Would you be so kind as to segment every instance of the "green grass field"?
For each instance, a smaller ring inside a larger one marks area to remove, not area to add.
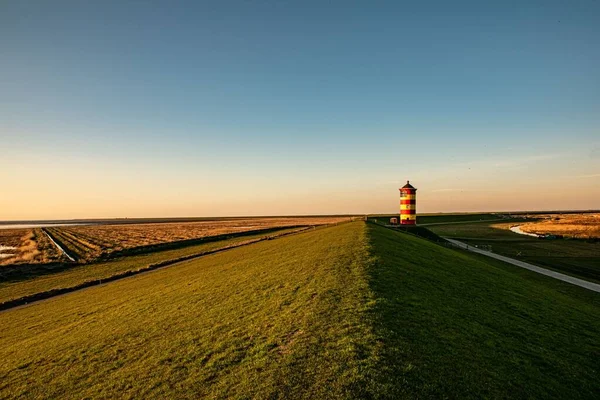
[[[355,222],[245,246],[107,284],[0,313],[0,398],[22,397],[29,398],[374,398],[593,398],[600,390],[597,361],[600,357],[600,295],[517,268],[448,249],[419,238],[362,222]]]
[[[463,214],[417,214],[417,223],[420,224],[444,223],[453,222],[469,222],[476,221],[493,220],[500,219],[503,217],[497,214],[491,213],[467,213]]]
[[[392,398],[594,398],[600,389],[597,378],[600,353],[600,298],[597,294],[501,263],[489,262],[486,258],[445,248],[383,228],[371,226],[369,234],[377,262],[372,266],[371,287],[377,299],[375,313],[378,319],[376,334],[385,340],[384,370]]]
[[[354,223],[258,243],[124,280],[55,298],[33,306],[0,313],[0,397],[39,397],[62,398],[102,397],[183,398],[214,397],[218,398],[287,397],[323,398],[326,394],[340,398],[367,390],[363,371],[369,368],[377,344],[363,315],[369,303],[365,266],[368,260],[367,241],[363,223]]]
[[[437,233],[442,236],[467,239],[471,238],[476,239],[486,239],[538,241],[536,238],[529,237],[517,234],[507,229],[500,228],[493,226],[504,225],[504,222],[500,221],[496,222],[482,222],[459,224],[455,224],[439,225],[428,227],[428,229]],[[518,222],[513,223],[518,224]]]
[[[588,242],[581,240],[556,239],[558,240],[540,239],[517,234],[507,229],[495,228],[496,223],[475,223],[471,224],[438,225],[427,228],[440,236],[455,238],[472,245],[491,245],[493,252],[581,278],[587,280],[600,283],[600,243]]]
[[[0,281],[0,303],[57,289],[74,287],[83,283],[100,279],[106,279],[115,275],[146,268],[151,265],[163,262],[210,252],[260,240],[266,237],[273,237],[299,231],[300,227],[278,230],[267,233],[262,232],[252,235],[243,235],[217,241],[212,241],[171,250],[167,250],[115,259],[110,261],[76,265],[68,269],[56,271],[51,269],[43,273],[33,274],[24,274],[20,277]]]

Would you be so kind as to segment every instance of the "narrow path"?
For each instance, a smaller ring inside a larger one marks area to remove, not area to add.
[[[445,238],[446,240],[463,249],[497,259],[516,266],[544,275],[593,291],[600,293],[600,284],[594,283],[577,278],[557,272],[539,267],[519,260],[517,260],[491,252],[485,251],[454,239]]]
[[[41,229],[52,242],[59,250],[61,252],[71,261],[74,262],[76,261],[73,257],[66,252],[66,250],[61,247],[46,230],[45,228],[41,228]]]

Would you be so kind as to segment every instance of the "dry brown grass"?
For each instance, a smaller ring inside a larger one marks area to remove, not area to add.
[[[600,238],[600,214],[549,214],[540,216],[543,220],[534,222],[526,223],[521,226],[521,229],[529,233],[561,235],[566,237],[586,239],[595,238]]]
[[[52,228],[52,232],[56,234],[65,245],[83,261],[89,261],[114,252],[139,247],[227,234],[237,233],[262,229],[302,225],[321,225],[342,222],[352,219],[350,217],[282,217],[277,218],[256,218],[187,222],[98,225],[75,226]]]
[[[0,258],[0,265],[5,265],[27,260],[32,258],[36,255],[34,253],[37,249],[37,243],[33,240],[35,236],[32,229],[8,229],[4,230],[0,230],[0,245],[12,247],[12,249],[7,249],[1,252],[4,255],[11,255]]]
[[[0,245],[15,247],[19,246],[21,242],[21,238],[28,233],[29,229],[0,229]]]
[[[40,256],[41,252],[38,248],[38,244],[36,241],[36,236],[33,230],[29,230],[21,239],[21,243],[17,250],[20,260],[23,261],[30,262],[37,258],[36,257]]]
[[[0,245],[15,247],[15,249],[7,250],[3,251],[4,254],[11,254],[11,256],[0,258],[0,266],[5,265],[24,263],[45,263],[58,261],[62,261],[62,255],[54,245],[40,229],[26,228],[28,229],[12,229],[0,230]]]

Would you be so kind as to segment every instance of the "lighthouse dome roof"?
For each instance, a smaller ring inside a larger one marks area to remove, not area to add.
[[[402,189],[415,189],[410,183],[408,180],[407,181],[406,185],[403,186]]]

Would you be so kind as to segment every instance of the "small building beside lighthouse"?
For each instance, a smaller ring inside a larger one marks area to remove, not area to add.
[[[400,189],[400,225],[416,225],[416,191],[417,189],[412,186],[408,180],[406,184]]]

